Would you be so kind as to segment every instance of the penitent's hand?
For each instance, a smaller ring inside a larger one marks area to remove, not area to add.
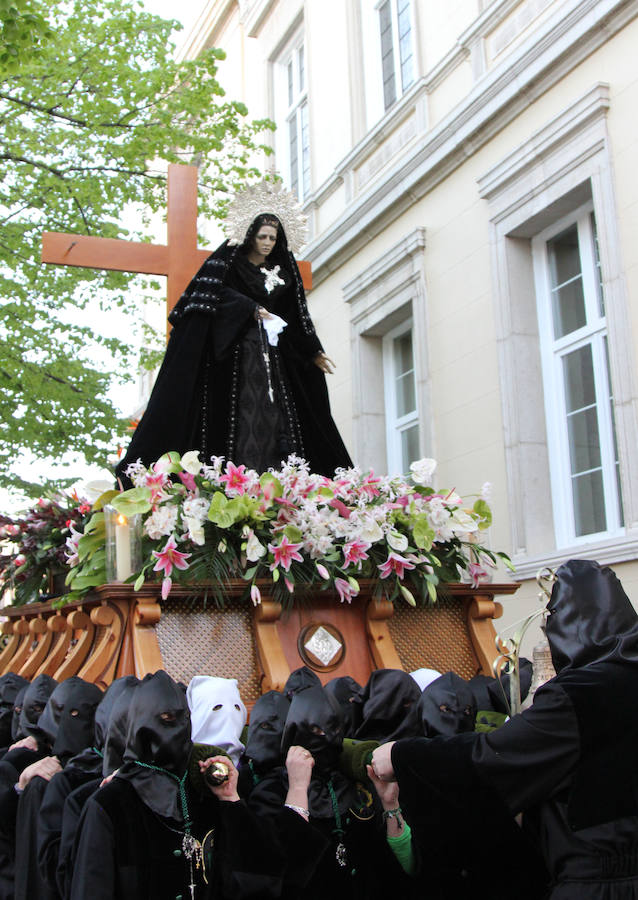
[[[220,801],[235,802],[240,799],[237,790],[238,772],[230,759],[225,756],[215,756],[199,762],[199,767],[202,774],[214,763],[218,762],[223,764],[228,768],[229,772],[228,780],[218,786],[213,786],[207,782],[208,786],[211,791]]]
[[[384,781],[377,777],[371,765],[366,766],[368,776],[373,784],[377,794],[385,810],[395,810],[399,805],[399,784],[395,781]]]
[[[314,759],[308,750],[299,746],[291,746],[288,751],[285,763],[288,776],[289,785],[291,790],[298,788],[307,791],[311,778],[314,765]]]
[[[273,317],[271,313],[265,308],[259,307],[256,313],[256,317],[259,319],[272,319]]]
[[[396,781],[391,759],[391,754],[392,748],[395,742],[393,741],[381,745],[373,751],[372,760],[372,769],[377,778],[384,782]]]
[[[325,374],[333,374],[335,367],[336,369],[335,363],[322,352],[319,352],[314,358],[315,365]]]
[[[63,770],[57,757],[46,757],[25,768],[21,774],[18,783],[20,789],[24,790],[32,778],[38,776],[48,781],[56,774]]]
[[[11,745],[8,749],[12,750],[20,748],[24,748],[36,751],[38,750],[38,746],[37,741],[33,736],[28,736]]]

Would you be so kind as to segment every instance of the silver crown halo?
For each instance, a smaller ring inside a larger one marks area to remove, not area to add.
[[[229,245],[237,245],[242,243],[250,226],[258,215],[272,213],[282,224],[287,240],[289,250],[297,254],[305,244],[307,239],[307,219],[295,195],[284,187],[281,182],[264,180],[237,193],[231,202],[223,226]]]

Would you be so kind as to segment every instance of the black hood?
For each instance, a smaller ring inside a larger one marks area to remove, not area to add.
[[[56,756],[64,766],[69,759],[94,745],[95,712],[104,695],[96,685],[75,677],[63,683],[67,686],[57,724],[57,730],[52,748],[52,755]],[[55,697],[55,691],[51,699]]]
[[[38,721],[43,714],[54,691],[57,687],[61,687],[55,679],[48,675],[40,674],[29,686],[25,694],[20,719],[20,730],[21,736],[33,735],[37,738],[40,733],[37,729]]]
[[[137,685],[139,681],[136,676],[128,675],[115,680],[107,689],[100,702],[95,713],[95,726],[94,745],[96,749],[103,751],[105,743],[111,714],[115,703],[119,696],[127,691],[131,685]]]
[[[15,700],[19,692],[28,685],[28,681],[17,674],[11,673],[7,673],[4,675],[0,676],[0,746],[4,747],[11,743],[12,731],[12,723],[14,710]]]
[[[128,730],[129,713],[133,691],[142,683],[134,676],[126,676],[114,684],[126,683],[114,699],[108,720],[103,750],[103,765],[102,769],[104,777],[111,774],[122,765]]]
[[[283,694],[291,701],[294,695],[311,687],[321,687],[321,682],[316,673],[306,666],[303,666],[293,671],[288,678],[283,689]]]
[[[361,706],[358,702],[364,689],[352,676],[341,676],[331,680],[324,686],[326,691],[334,696],[341,708],[344,718],[344,729],[346,737],[352,737],[361,723],[360,719],[361,713]]]
[[[282,756],[284,760],[290,746],[302,746],[312,754],[315,760],[308,792],[308,807],[312,818],[334,819],[334,801],[342,814],[347,811],[355,793],[352,785],[340,771],[338,765],[344,737],[343,717],[340,706],[332,695],[319,686],[306,689],[293,696],[286,721],[282,742]]]
[[[29,686],[28,684],[19,691],[14,701],[13,710],[11,729],[11,739],[10,743],[14,742],[26,736],[27,735],[22,734],[20,728],[20,719],[22,712],[24,700]]]
[[[281,764],[281,745],[283,732],[290,706],[290,701],[280,692],[271,690],[258,698],[251,712],[244,754],[262,772]]]
[[[417,704],[417,711],[423,735],[426,737],[447,736],[474,731],[476,708],[473,692],[468,683],[454,672],[449,672],[442,675],[425,688]]]
[[[556,578],[547,610],[546,634],[550,647],[553,663],[557,674],[566,669],[576,669],[594,662],[615,660],[638,662],[638,616],[614,572],[609,568],[587,560],[571,560],[557,568]]]
[[[129,710],[127,739],[122,766],[117,775],[130,781],[143,802],[159,815],[182,823],[183,818],[180,794],[176,778],[180,779],[187,770],[189,755],[192,747],[190,714],[184,690],[165,671],[161,670],[151,675],[147,675],[132,693]]]
[[[416,714],[416,706],[421,694],[419,687],[413,678],[403,670],[389,669],[380,669],[373,672],[361,695],[362,721],[355,735],[358,740],[376,740],[382,742],[418,735],[418,726]]]
[[[336,768],[341,751],[344,735],[343,715],[340,706],[332,695],[326,692],[322,686],[306,689],[294,695],[291,701],[283,732],[281,748],[284,760],[290,746],[302,746],[312,754],[315,760],[315,769],[327,772]]]

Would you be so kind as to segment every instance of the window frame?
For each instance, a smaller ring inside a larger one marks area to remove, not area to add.
[[[384,114],[388,112],[416,81],[416,70],[415,21],[413,0],[407,0],[408,13],[410,24],[410,42],[412,65],[412,78],[408,84],[404,84],[403,71],[405,61],[402,57],[400,44],[398,0],[377,0],[375,7],[377,31],[379,43],[379,62],[381,78],[381,95]],[[386,102],[383,63],[381,20],[382,8],[389,6],[391,29],[393,64],[393,75],[395,87],[395,96],[390,102]]]
[[[402,461],[401,435],[414,426],[419,427],[419,401],[417,377],[417,366],[414,343],[415,336],[413,320],[411,316],[384,334],[382,341],[382,354],[383,360],[387,469],[389,475],[405,474]],[[398,377],[394,349],[394,340],[410,332],[412,343],[412,373],[414,388],[414,410],[400,417],[397,411],[397,393],[395,388]]]
[[[277,126],[275,133],[275,150],[277,169],[282,176],[286,187],[296,193],[300,203],[306,202],[311,193],[312,174],[311,170],[312,158],[310,135],[310,112],[308,88],[307,50],[303,26],[298,28],[280,52],[272,59],[273,73],[272,87],[273,93],[273,117]],[[295,186],[293,179],[292,132],[293,126],[296,140],[296,165],[297,181]],[[303,83],[300,75],[300,59],[303,59]],[[292,70],[292,87],[288,72]]]
[[[603,298],[602,311],[598,266],[594,242],[596,238],[592,225],[594,213],[593,203],[588,203],[559,219],[531,239],[539,329],[540,350],[544,389],[550,473],[556,542],[557,547],[575,545],[623,535],[622,502],[618,489],[616,445],[611,399],[613,394],[605,352],[608,330]],[[606,529],[578,536],[571,481],[574,476],[571,468],[563,362],[567,355],[587,346],[591,347],[601,463]],[[552,304],[552,290],[548,244],[552,238],[576,225],[586,324],[562,336],[555,338]]]

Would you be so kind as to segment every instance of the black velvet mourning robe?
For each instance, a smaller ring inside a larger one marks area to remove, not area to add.
[[[547,635],[557,676],[536,691],[532,706],[490,734],[467,734],[456,737],[399,741],[392,749],[392,762],[407,806],[422,826],[424,836],[439,835],[438,843],[424,843],[424,858],[431,849],[432,868],[443,885],[459,874],[459,860],[444,855],[446,844],[458,822],[473,823],[478,832],[490,833],[489,822],[504,822],[499,806],[511,815],[524,811],[525,826],[538,837],[551,876],[550,900],[627,900],[638,897],[638,711],[635,699],[638,680],[638,617],[613,572],[590,561],[573,560],[560,567],[548,608]],[[502,825],[512,853],[499,844],[500,894],[486,884],[480,856],[474,855],[466,867],[479,886],[467,897],[510,898],[515,883],[517,896],[545,897],[541,885],[534,890],[534,875],[515,864],[530,862],[525,852],[515,853],[515,834]],[[451,898],[465,895],[441,893]]]
[[[214,454],[262,471],[294,452],[307,459],[313,472],[332,476],[336,467],[352,465],[350,458],[332,419],[325,376],[312,360],[323,349],[309,315],[300,274],[280,226],[276,245],[263,267],[255,266],[246,259],[247,246],[231,247],[225,241],[203,265],[168,318],[173,326],[166,353],[145,412],[116,471],[121,478],[129,464],[140,458],[146,466],[168,451],[198,450],[204,463]],[[269,346],[254,314],[261,305],[287,322],[276,348]],[[273,270],[277,266],[281,281],[269,293],[262,269]],[[268,386],[274,390],[274,403],[269,400]],[[263,354],[268,354],[268,375]]]

